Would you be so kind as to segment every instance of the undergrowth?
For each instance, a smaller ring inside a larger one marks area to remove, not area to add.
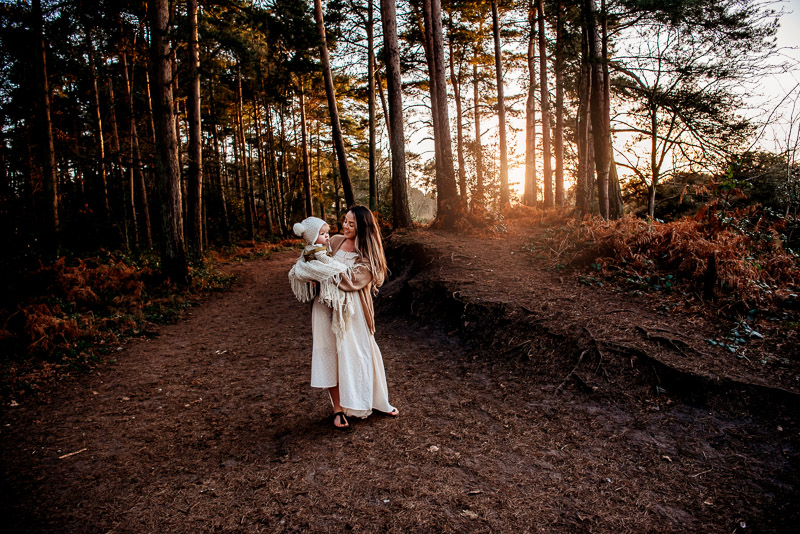
[[[158,257],[151,255],[132,255],[127,253],[102,251],[91,257],[62,257],[52,264],[21,276],[0,304],[0,397],[17,397],[39,391],[44,384],[66,374],[88,372],[103,359],[114,362],[110,354],[122,349],[121,342],[128,337],[154,335],[153,326],[175,321],[182,312],[205,294],[230,287],[234,277],[219,272],[215,263],[267,256],[274,251],[295,243],[288,241],[277,243],[246,242],[217,251],[208,252],[208,262],[190,268],[190,284],[186,287],[179,287],[166,281],[160,274]]]
[[[725,307],[741,313],[754,308],[765,309],[797,304],[800,276],[799,253],[786,245],[792,242],[792,231],[798,226],[795,219],[751,207],[719,217],[717,213],[702,212],[695,218],[686,218],[671,222],[648,221],[628,216],[616,221],[606,221],[599,218],[567,219],[564,224],[550,228],[528,246],[528,250],[548,262],[552,269],[574,268],[589,269],[580,279],[589,285],[602,285],[603,280],[613,281],[636,291],[680,292],[692,296],[708,295],[707,284],[712,284],[717,308]]]

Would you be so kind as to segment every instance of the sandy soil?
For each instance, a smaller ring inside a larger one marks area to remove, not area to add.
[[[422,253],[414,268],[394,267],[398,282],[388,287],[378,317],[377,340],[383,352],[392,402],[402,411],[398,419],[374,415],[344,432],[333,429],[326,394],[310,388],[310,310],[293,299],[285,274],[298,253],[292,251],[225,267],[240,280],[231,291],[213,296],[151,339],[133,340],[92,375],[67,379],[40,399],[0,412],[2,514],[6,532],[293,532],[299,531],[482,532],[791,532],[799,522],[797,404],[767,410],[749,403],[725,402],[722,394],[701,401],[654,386],[648,373],[624,373],[618,362],[635,358],[611,347],[623,343],[595,313],[582,323],[591,336],[568,338],[576,314],[567,321],[560,293],[534,300],[496,272],[517,245],[496,240],[457,239],[464,262],[456,262],[453,238],[422,233],[396,245],[402,254],[415,238]],[[637,319],[621,330],[634,336],[639,326],[652,333],[658,315],[631,301],[625,304]],[[446,287],[457,295],[460,314],[422,301],[417,295]],[[549,343],[535,341],[515,318],[527,309]],[[606,359],[575,360],[586,340],[595,342]],[[573,301],[590,306],[573,280],[551,280],[574,292]],[[535,293],[537,280],[515,271],[510,275]],[[486,337],[490,331],[502,332],[502,344]],[[463,264],[464,270],[445,270],[446,262]],[[477,302],[501,295],[483,309]]]

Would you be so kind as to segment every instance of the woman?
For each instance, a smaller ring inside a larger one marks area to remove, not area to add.
[[[372,295],[382,285],[387,273],[387,268],[379,229],[371,211],[363,206],[356,205],[350,208],[343,221],[342,234],[330,238],[331,253],[338,260],[352,268],[350,277],[343,276],[338,287],[344,291],[353,292],[355,311],[348,328],[342,335],[337,350],[337,340],[331,328],[331,310],[317,299],[312,306],[312,322],[313,342],[311,387],[328,388],[333,406],[335,428],[349,428],[347,416],[365,418],[375,409],[395,417],[400,412],[388,403],[388,391],[381,353],[374,339],[374,312]]]

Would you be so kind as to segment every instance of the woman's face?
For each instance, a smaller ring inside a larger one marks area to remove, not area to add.
[[[355,240],[357,233],[356,222],[354,214],[350,211],[348,211],[344,219],[342,226],[342,233],[345,238],[349,240]]]

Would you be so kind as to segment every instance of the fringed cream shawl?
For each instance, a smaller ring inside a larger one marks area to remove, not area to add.
[[[296,263],[289,271],[288,275],[293,293],[300,302],[308,302],[314,299],[317,293],[317,281],[319,289],[319,300],[333,310],[332,319],[332,329],[336,337],[338,346],[341,341],[342,335],[349,327],[349,322],[355,310],[352,295],[348,292],[340,290],[338,286],[343,276],[350,278],[350,267],[328,255],[327,247],[316,245],[307,245]]]

